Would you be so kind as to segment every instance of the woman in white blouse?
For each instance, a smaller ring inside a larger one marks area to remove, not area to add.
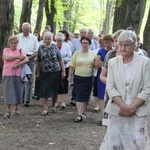
[[[59,50],[61,54],[61,56],[63,60],[65,68],[66,77],[62,79],[62,82],[60,84],[59,94],[61,94],[61,106],[63,109],[66,108],[66,97],[68,93],[68,83],[69,83],[67,79],[68,78],[69,68],[69,63],[71,59],[71,51],[70,47],[68,43],[64,42],[65,37],[64,34],[59,32],[58,34],[57,32],[55,39],[56,39],[56,43],[57,47]],[[55,106],[57,107],[58,105],[58,99],[57,102]]]

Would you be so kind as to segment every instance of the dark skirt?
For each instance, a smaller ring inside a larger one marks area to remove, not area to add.
[[[94,81],[93,90],[93,96],[96,97],[98,96],[97,91],[97,77],[94,77]]]
[[[59,88],[59,94],[68,94],[68,86],[69,82],[68,81],[69,67],[67,68],[65,68],[65,73],[66,75],[64,79],[61,79],[60,85]]]
[[[23,103],[22,98],[23,96],[24,82],[22,81],[20,76],[4,76],[3,79],[3,84],[4,100],[5,104],[21,104]]]
[[[89,77],[84,77],[76,76],[75,74],[74,79],[74,85],[76,96],[76,101],[79,102],[88,102],[90,99],[91,92],[93,83],[93,76]]]
[[[53,96],[57,96],[58,94],[59,87],[61,80],[61,72],[59,71],[57,72],[43,72],[45,73],[41,72],[40,75],[40,98],[48,98]]]

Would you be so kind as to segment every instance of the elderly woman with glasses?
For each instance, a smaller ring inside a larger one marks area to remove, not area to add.
[[[68,79],[71,84],[71,79],[74,71],[74,85],[76,97],[76,101],[78,113],[77,119],[76,117],[75,122],[80,122],[84,119],[86,118],[85,112],[89,101],[93,83],[93,82],[94,62],[96,57],[96,54],[92,51],[89,49],[91,42],[91,40],[90,39],[86,37],[82,37],[80,41],[81,41],[82,50],[77,50],[73,55],[70,63],[69,74],[69,75]]]
[[[99,150],[109,150],[113,149],[120,150],[135,150],[139,149],[144,150],[150,150],[149,144],[149,140],[147,126],[147,119],[146,117],[149,113],[150,82],[149,78],[150,74],[150,61],[148,58],[139,56],[138,54],[134,52],[137,43],[137,39],[135,33],[128,31],[123,31],[118,38],[118,47],[120,55],[116,57],[109,60],[108,65],[108,72],[106,86],[107,91],[109,96],[109,100],[105,110],[109,114],[108,119],[109,119],[108,123],[108,127],[102,144]]]
[[[22,80],[21,79],[21,69],[22,65],[23,65],[29,61],[26,55],[23,50],[17,48],[18,42],[18,38],[15,36],[10,36],[8,40],[9,46],[9,48],[5,48],[3,51],[2,58],[4,62],[3,70],[2,74],[3,78],[4,99],[6,106],[6,112],[4,116],[5,119],[10,117],[11,113],[11,105],[14,105],[14,115],[17,116],[19,115],[18,110],[18,104],[22,104],[22,100],[24,84]]]

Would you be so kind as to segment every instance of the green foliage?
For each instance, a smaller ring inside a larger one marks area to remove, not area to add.
[[[18,32],[20,21],[20,17],[22,5],[22,1],[18,0],[14,0],[14,5],[15,3],[14,7],[15,5],[14,9],[15,7],[14,21],[14,32]]]
[[[92,28],[96,33],[98,36],[99,31],[102,30],[103,23],[105,18],[106,10],[106,6],[107,0],[81,0],[83,1],[75,0],[55,0],[55,6],[57,13],[54,20],[57,24],[57,29],[56,33],[61,28],[62,29],[64,21],[65,21],[69,22],[70,26],[70,31],[74,32],[78,32],[81,27]],[[19,26],[21,10],[22,8],[22,0],[14,0],[15,11],[14,22],[14,29],[17,30]],[[32,30],[34,29],[36,22],[36,18],[38,10],[39,0],[33,0],[32,8],[31,23]],[[147,19],[148,12],[150,4],[150,0],[147,0],[146,8],[145,11],[145,15],[143,19],[140,35],[142,35]],[[46,19],[45,12],[43,14],[43,20],[41,32],[44,28],[46,23]],[[116,1],[117,8],[118,7],[120,7],[123,1],[124,0],[108,0],[111,1]],[[67,11],[71,17],[69,20],[65,17],[64,16],[64,12]]]
[[[116,3],[116,7],[120,7],[122,5],[122,1],[124,0],[117,0]]]

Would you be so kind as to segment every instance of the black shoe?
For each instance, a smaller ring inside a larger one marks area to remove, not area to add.
[[[76,101],[72,100],[71,99],[70,105],[75,106],[76,106]]]
[[[98,126],[103,126],[103,124],[101,120],[98,124]]]
[[[27,102],[25,103],[24,104],[25,107],[29,107],[29,103]]]
[[[32,99],[39,100],[39,97],[37,96],[32,96]]]

